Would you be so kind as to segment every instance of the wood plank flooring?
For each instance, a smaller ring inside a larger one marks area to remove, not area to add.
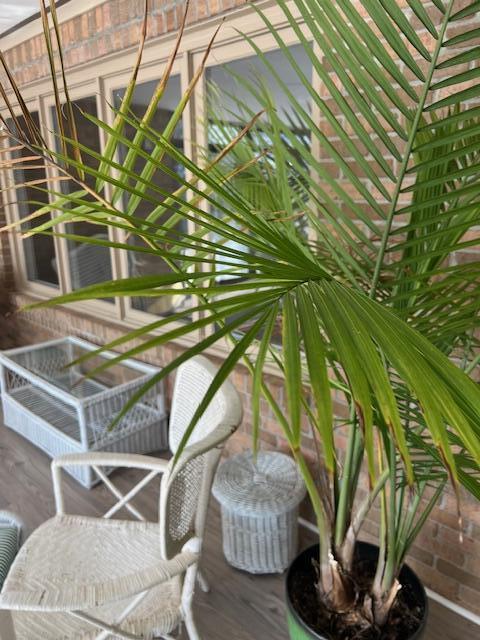
[[[283,576],[254,576],[235,570],[227,565],[222,555],[220,519],[218,507],[213,499],[210,506],[203,561],[203,572],[212,586],[210,594],[204,594],[199,589],[196,598],[196,618],[203,640],[289,640],[284,619]],[[0,423],[0,509],[10,509],[21,516],[29,532],[55,513],[51,484],[49,459],[45,454]],[[424,640],[457,640],[461,638],[480,639],[480,628],[435,602],[431,602],[428,630]],[[106,510],[112,503],[112,498],[105,486],[99,486],[90,491],[83,488],[69,478],[65,478],[66,505],[72,512],[93,515]],[[149,517],[156,518],[156,489],[153,484],[135,504]],[[133,484],[137,472],[122,470],[114,475],[118,487],[124,491]],[[186,640],[187,636],[182,634],[181,640]]]

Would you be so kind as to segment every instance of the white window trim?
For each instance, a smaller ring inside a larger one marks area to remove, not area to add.
[[[96,94],[99,117],[112,124],[114,115],[99,95],[104,95],[110,101],[112,97],[112,90],[124,86],[128,81],[137,51],[135,46],[77,66],[67,71],[70,91],[73,99]],[[274,39],[268,32],[263,21],[252,7],[246,6],[230,11],[226,24],[221,27],[207,62],[208,67],[255,55],[250,46],[238,32],[246,31],[264,52],[279,48]],[[224,17],[220,15],[187,27],[180,47],[173,73],[180,73],[183,92],[204,54],[215,29]],[[98,301],[86,301],[67,305],[72,310],[133,329],[160,318],[155,315],[133,309],[128,300],[117,298],[115,304]],[[183,116],[185,151],[188,156],[194,157],[195,144],[203,144],[206,139],[203,123],[205,92],[205,75],[196,87],[192,101],[188,105]],[[169,33],[146,42],[138,83],[158,78],[171,50],[177,34]],[[19,291],[39,299],[48,299],[58,294],[59,290],[27,280],[21,239],[13,238],[11,243],[13,248],[12,253]],[[53,103],[53,92],[48,78],[43,78],[22,88],[26,100],[37,104],[43,125],[51,128],[49,108]],[[273,0],[260,0],[256,5],[262,7],[271,22],[280,30],[283,40],[290,46],[298,43],[296,36],[285,20],[283,12]],[[56,238],[61,293],[70,291],[66,240]],[[80,3],[68,3],[59,9],[59,18],[61,22],[100,4],[103,0],[92,0],[83,4],[79,10]],[[112,269],[115,278],[127,276],[127,252],[112,250]],[[15,45],[27,34],[41,33],[41,26],[35,21],[21,28],[15,39]],[[183,346],[191,346],[205,335],[203,331],[174,341]],[[208,350],[213,355],[222,355],[231,344],[224,338]],[[14,207],[6,206],[8,221],[14,220],[16,216]],[[71,5],[76,5],[77,11],[72,13],[60,12]],[[104,138],[101,134],[101,144],[104,148]],[[5,38],[0,40],[0,46],[4,45]],[[153,335],[162,333],[154,330]],[[90,80],[93,73],[96,80]]]

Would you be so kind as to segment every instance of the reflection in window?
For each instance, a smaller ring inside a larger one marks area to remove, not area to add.
[[[171,76],[165,92],[157,108],[150,124],[150,128],[161,134],[169,122],[181,98],[181,84],[179,76]],[[146,297],[134,297],[131,302],[134,309],[158,315],[165,315],[178,311],[188,303],[185,295],[171,295],[156,298]],[[128,251],[129,275],[136,277],[157,274],[165,274],[172,271],[162,258],[144,253]],[[126,212],[137,218],[145,219],[164,199],[161,193],[153,189],[146,189],[147,199],[142,199],[134,208],[127,193],[122,204]],[[158,83],[157,81],[150,81],[136,85],[130,109],[136,118],[141,119],[144,115]],[[150,183],[168,193],[174,192],[180,185],[174,177],[157,168],[150,179]],[[184,178],[184,167],[166,153],[161,162],[182,179]],[[184,148],[182,120],[175,128],[171,143],[183,152]],[[137,156],[134,166],[135,173],[139,176],[146,165],[146,159]],[[142,144],[142,149],[150,155],[154,149],[154,141],[146,137]],[[122,89],[114,92],[115,107],[119,108],[126,89]],[[135,128],[127,122],[124,133],[131,141],[135,136]],[[163,213],[156,221],[158,225],[166,222],[175,208],[170,208],[168,212]],[[145,246],[144,241],[133,235],[129,239],[130,243],[139,246]],[[120,162],[124,163],[127,156],[127,149],[123,145],[120,149]],[[174,228],[178,231],[185,231],[187,225],[183,222]],[[134,185],[133,178],[129,184]],[[176,237],[173,231],[171,237]]]
[[[296,115],[290,99],[264,62],[256,55],[206,69],[208,90],[217,94],[214,100],[216,123],[211,119],[209,123],[209,144],[214,145],[220,141],[219,136],[224,126],[228,124],[232,133],[238,133],[250,118],[264,108],[264,104],[259,102],[253,93],[260,95],[265,87],[280,118],[303,139],[309,139],[309,132]],[[279,75],[282,81],[302,107],[309,113],[311,106],[311,97],[281,50],[275,50],[265,54],[266,60]],[[289,52],[307,77],[312,77],[312,64],[302,45],[289,46]],[[268,137],[264,131],[264,140],[268,143]],[[254,88],[251,92],[248,84]]]
[[[232,140],[252,117],[266,106],[257,100],[256,95],[263,92],[264,100],[271,101],[277,115],[302,144],[308,147],[310,143],[310,132],[292,107],[290,99],[267,66],[256,55],[224,65],[213,66],[207,70],[208,92],[208,139],[209,155],[214,156]],[[263,117],[261,123],[249,132],[247,136],[225,160],[223,169],[226,173],[264,153],[263,162],[252,164],[250,168],[237,174],[233,184],[238,191],[243,194],[259,215],[282,217],[282,196],[276,178],[271,129],[267,118]],[[265,55],[267,61],[280,75],[283,82],[306,112],[310,111],[310,96],[282,51],[276,50]],[[307,77],[312,75],[312,65],[303,47],[298,44],[288,49]],[[299,179],[291,168],[291,180]],[[282,144],[289,145],[288,139],[283,135]],[[230,243],[229,246],[243,248],[239,243]],[[301,154],[297,154],[301,163]]]
[[[292,107],[291,100],[270,70],[259,57],[253,56],[223,65],[213,66],[207,70],[207,102],[208,124],[207,128],[208,150],[210,157],[217,155],[265,105],[260,103],[255,94],[263,94],[261,99],[270,101],[286,130],[281,133],[282,144],[291,145],[285,132],[292,132],[300,143],[308,148],[310,144],[310,132],[300,116]],[[267,116],[263,116],[260,122],[227,157],[222,168],[223,173],[228,173],[262,154],[262,162],[252,164],[249,168],[238,173],[232,183],[258,214],[274,218],[285,219],[282,195],[275,172],[276,159],[273,149],[271,128]],[[304,110],[309,113],[311,109],[311,97],[282,51],[277,50],[264,54],[267,60],[280,76],[282,81]],[[288,48],[298,65],[307,77],[312,77],[312,63],[301,44]],[[219,283],[230,281],[234,278],[241,280],[241,273],[231,274],[219,264],[217,269],[226,273],[218,278]],[[287,224],[294,224],[300,232],[304,232],[305,220],[300,216]],[[296,184],[301,182],[299,174],[290,166],[288,179]],[[281,325],[275,327],[271,342],[281,343]],[[227,246],[241,250],[247,249],[240,242],[228,241]],[[297,203],[292,203],[294,208],[303,209],[302,196]],[[255,321],[255,317],[242,327],[243,332]],[[299,162],[303,163],[302,154],[294,150]]]
[[[23,168],[21,164],[16,164],[13,172],[13,179],[16,186],[15,190],[19,220],[33,213],[43,205],[48,203],[48,196],[45,192],[46,184],[40,182],[46,178],[46,172],[41,160],[27,162]],[[27,280],[58,288],[59,281],[55,266],[55,250],[54,241],[51,236],[35,235],[23,240],[23,245],[26,265]],[[24,223],[21,230],[25,231],[50,220],[50,214],[47,213],[33,221]],[[11,152],[12,159],[26,158],[32,155],[31,151],[23,147]],[[38,112],[31,112],[32,118],[39,129],[39,119]],[[25,122],[22,115],[18,119],[21,130],[25,130]],[[38,188],[31,186],[22,186],[27,182],[37,181]],[[10,129],[14,130],[13,122],[9,120],[8,124]],[[27,165],[36,168],[26,169]],[[12,146],[18,146],[13,141]]]
[[[85,243],[78,243],[68,240],[68,250],[71,280],[71,285],[73,290],[113,279],[110,252],[109,247]],[[98,127],[83,115],[82,111],[97,116],[96,97],[86,97],[75,100],[74,113],[79,142],[95,152],[101,153]],[[82,220],[78,220],[68,224],[67,232],[79,235],[108,240],[106,228]],[[85,165],[93,169],[98,169],[98,160],[83,151],[81,160]],[[81,189],[73,180],[68,182],[62,182],[62,191],[70,194]],[[85,173],[85,182],[92,188],[95,183],[95,177]],[[52,106],[52,114],[55,130],[58,131],[56,110]],[[57,151],[61,150],[61,143],[57,138]],[[92,199],[86,195],[85,200]]]

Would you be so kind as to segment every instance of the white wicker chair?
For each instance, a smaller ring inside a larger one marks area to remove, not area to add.
[[[192,614],[192,599],[196,580],[203,581],[197,572],[212,481],[224,442],[240,423],[242,415],[241,402],[233,386],[227,381],[218,392],[198,424],[177,464],[142,455],[99,453],[70,454],[53,461],[52,466],[57,515],[39,527],[24,544],[11,569],[0,595],[0,635],[1,639],[34,640],[103,640],[109,638],[172,638],[171,633],[184,621],[190,640],[200,640]],[[62,468],[71,465],[92,467],[117,499],[117,503],[101,518],[67,515],[64,510],[61,483]],[[171,451],[176,451],[185,429],[215,374],[215,367],[203,357],[197,357],[179,367],[174,390],[169,439]],[[158,523],[147,522],[131,501],[148,483],[161,474]],[[123,495],[100,467],[117,467],[141,468],[149,473],[130,491]],[[109,519],[123,507],[127,508],[136,520]]]

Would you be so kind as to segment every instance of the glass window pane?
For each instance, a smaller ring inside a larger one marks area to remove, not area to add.
[[[181,82],[179,76],[172,76],[151,121],[150,128],[162,134],[181,98]],[[157,315],[167,315],[188,305],[188,299],[185,295],[171,295],[156,298],[146,297],[133,297],[132,308]],[[157,274],[165,274],[172,271],[162,258],[144,253],[128,251],[129,275],[135,277]],[[123,204],[125,211],[138,218],[145,219],[164,199],[164,195],[154,188],[145,190],[147,198],[141,200],[133,206],[128,193],[124,195]],[[130,108],[131,112],[139,119],[143,117],[158,84],[156,80],[138,84],[135,90]],[[167,193],[172,193],[180,186],[178,181],[172,176],[156,168],[153,174],[147,178],[151,184]],[[166,154],[162,159],[162,163],[177,174],[181,180],[184,176],[184,167]],[[184,146],[182,120],[179,121],[170,142],[183,152]],[[133,169],[138,176],[146,168],[146,159],[137,156]],[[126,89],[119,89],[114,92],[114,104],[119,108]],[[154,142],[147,138],[142,143],[143,150],[150,155],[154,149]],[[135,128],[128,123],[125,128],[125,135],[132,141],[135,136]],[[169,219],[173,207],[164,213],[155,221],[161,225]],[[132,235],[128,241],[135,246],[145,246],[144,241]],[[120,149],[120,162],[125,163],[128,151],[123,145]],[[186,225],[182,223],[173,228],[178,231],[186,231]],[[129,184],[134,185],[133,178]],[[172,232],[172,238],[176,236]]]
[[[238,131],[255,114],[264,108],[245,84],[252,83],[255,92],[259,93],[259,86],[266,88],[278,115],[293,129],[304,135],[309,135],[296,117],[289,97],[264,62],[256,55],[207,68],[206,75],[209,93],[213,88],[217,96],[214,100],[217,118],[231,125],[233,130]],[[265,54],[266,62],[271,65],[288,89],[303,108],[309,113],[311,106],[311,97],[283,52],[278,49]],[[291,55],[307,77],[312,77],[312,64],[302,45],[295,45],[288,48]],[[209,122],[209,144],[215,144],[215,124]]]
[[[293,132],[304,145],[310,146],[310,132],[292,106],[290,98],[268,67],[257,55],[208,68],[206,73],[207,83],[207,130],[208,154],[212,157],[225,147],[264,106],[254,95],[263,93],[272,103],[285,128]],[[282,199],[275,173],[275,160],[267,116],[262,116],[260,127],[255,127],[224,161],[223,171],[227,173],[262,154],[262,163],[253,163],[247,171],[240,171],[234,182],[235,188],[242,193],[260,215],[282,217]],[[278,74],[289,91],[308,114],[311,109],[311,97],[283,52],[277,49],[265,54],[266,60]],[[312,64],[302,45],[289,46],[289,51],[306,76],[312,78]],[[219,284],[236,279],[241,282],[241,274],[226,273],[218,278]],[[247,248],[240,242],[228,241],[225,246],[243,251]],[[281,341],[280,326],[274,328],[272,342],[278,345]],[[302,230],[303,217],[299,217],[299,221],[293,223]],[[254,322],[255,318],[242,327],[243,332]],[[287,135],[283,134],[282,141],[285,145],[289,144]],[[226,271],[229,267],[217,266],[218,271]],[[302,163],[301,154],[297,154],[298,160]],[[220,211],[213,212],[221,216]]]
[[[266,91],[275,108],[277,114],[305,145],[309,145],[310,133],[293,109],[289,98],[265,63],[257,55],[207,68],[207,96],[208,116],[207,137],[209,155],[214,156],[236,136],[250,119],[264,107],[254,95]],[[236,189],[244,192],[247,198],[260,213],[278,215],[282,208],[281,199],[275,175],[275,160],[271,151],[272,141],[265,115],[262,127],[254,128],[239,146],[225,160],[225,172],[231,171],[235,165],[243,164],[261,154],[265,154],[263,163],[253,163],[249,170],[240,172],[235,181]],[[282,81],[304,110],[309,113],[311,100],[307,90],[302,83],[283,52],[277,49],[265,54],[266,60],[280,76]],[[289,46],[290,53],[308,78],[312,76],[312,65],[302,45]],[[243,249],[241,243],[229,242],[228,247]],[[232,276],[225,275],[222,279],[226,280]]]
[[[108,247],[85,243],[78,243],[68,240],[68,250],[71,280],[71,285],[73,290],[98,283],[111,280],[113,276],[112,271],[110,251]],[[97,116],[96,98],[92,96],[75,100],[74,113],[79,142],[97,153],[101,153],[98,127],[82,115],[82,111]],[[97,238],[103,240],[108,240],[108,235],[106,227],[92,224],[87,221],[76,221],[67,225],[67,232],[78,235]],[[98,160],[86,153],[82,153],[82,162],[92,169],[98,169]],[[73,181],[62,182],[62,192],[67,193],[73,193],[81,188]],[[95,183],[95,177],[85,173],[85,181],[89,186],[93,187]],[[58,132],[56,108],[52,106],[52,116],[55,128]],[[61,149],[60,141],[57,140],[57,150]],[[68,130],[65,122],[66,134],[68,138]],[[92,198],[86,196],[87,200]]]
[[[54,287],[58,287],[59,283],[54,241],[52,237],[43,235],[35,235],[23,240],[23,245],[26,264],[26,276],[29,281],[37,282]],[[48,197],[44,190],[45,183],[38,182],[38,189],[33,186],[17,186],[15,190],[19,220],[31,214],[44,204],[48,204]],[[41,181],[46,178],[46,172],[42,160],[28,161],[25,166],[36,166],[31,169],[22,168],[20,164],[14,166],[19,167],[13,170],[13,180],[16,185],[21,185],[26,182]],[[25,231],[33,227],[46,222],[50,219],[50,214],[44,214],[33,221],[24,223],[21,230]],[[21,148],[12,152],[12,159],[24,158],[32,155],[32,152],[25,148]],[[38,112],[30,112],[35,123],[39,128],[39,119]],[[22,115],[18,118],[21,129],[25,129],[25,122]],[[8,125],[14,131],[13,122],[9,120]],[[17,146],[14,141],[11,146]]]

